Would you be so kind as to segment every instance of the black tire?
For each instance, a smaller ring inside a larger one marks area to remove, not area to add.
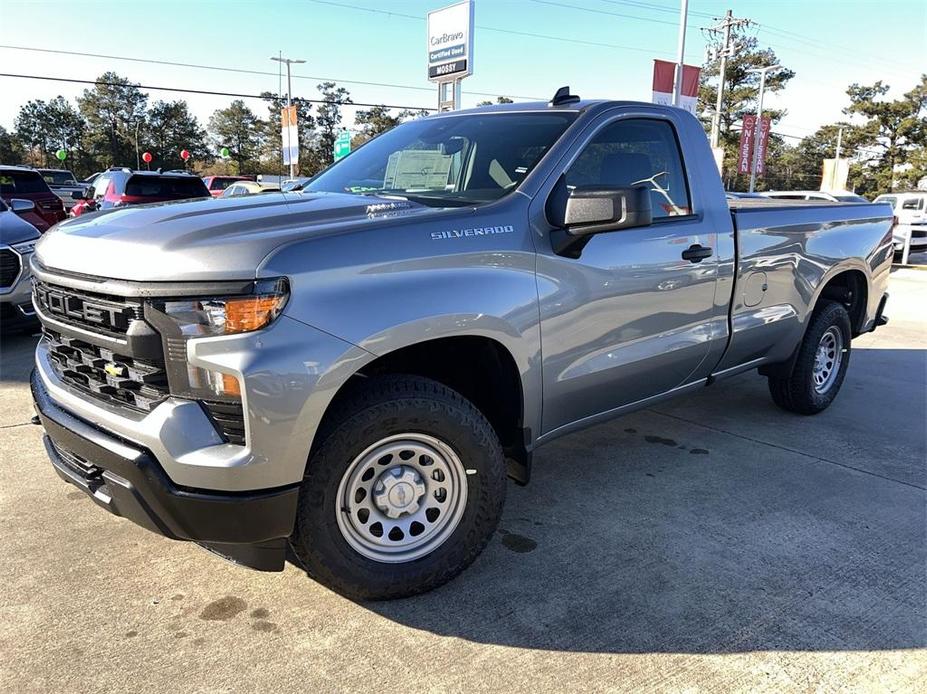
[[[820,305],[814,311],[799,350],[791,375],[787,377],[768,376],[769,390],[774,401],[781,409],[804,415],[813,415],[825,410],[835,399],[841,387],[850,361],[851,343],[851,325],[848,313],[842,304],[828,301]],[[835,377],[822,392],[815,388],[814,370],[817,351],[823,337],[832,328],[838,330],[842,339],[842,356]]]
[[[388,599],[404,597],[428,591],[447,582],[473,562],[492,536],[500,519],[506,491],[506,477],[503,450],[491,425],[477,408],[458,393],[433,380],[411,375],[393,375],[365,379],[329,419],[308,463],[301,490],[291,548],[309,575],[335,591],[353,599]],[[465,467],[466,500],[458,525],[442,543],[425,556],[402,563],[384,563],[364,556],[347,542],[335,515],[341,512],[338,488],[352,462],[371,445],[387,437],[411,432],[429,435],[451,447]]]

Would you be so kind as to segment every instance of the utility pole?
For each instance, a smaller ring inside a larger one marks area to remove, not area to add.
[[[723,99],[727,61],[728,57],[733,57],[735,48],[731,43],[732,28],[748,27],[751,23],[749,19],[733,17],[731,10],[727,10],[725,17],[713,26],[705,29],[706,33],[714,35],[723,32],[723,43],[718,52],[720,58],[718,92],[716,106],[712,119],[710,140],[712,149],[719,147],[721,114],[723,107]]]
[[[682,85],[684,66],[685,39],[686,33],[688,0],[681,0],[680,7],[680,22],[678,36],[678,54],[672,103],[675,107],[679,105]]]
[[[294,59],[279,57],[270,57],[272,61],[283,63],[286,65],[287,77],[287,95],[286,104],[288,111],[291,105],[291,75],[290,68],[291,64],[301,64],[307,61],[300,59]],[[290,178],[295,178],[296,174],[296,165],[291,156],[289,166],[289,174]],[[291,145],[290,138],[290,128],[286,128],[286,138],[287,140],[285,144],[289,153]]]
[[[749,188],[749,192],[754,192],[759,155],[759,150],[762,128],[762,121],[763,105],[766,77],[767,73],[773,70],[779,69],[780,65],[774,65],[761,68],[755,68],[747,71],[760,73],[760,79],[753,146],[753,153]]]

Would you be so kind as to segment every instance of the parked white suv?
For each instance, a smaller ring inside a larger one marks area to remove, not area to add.
[[[884,194],[877,197],[874,201],[891,204],[894,213],[893,238],[893,245],[895,253],[902,253],[904,248],[905,240],[910,234],[910,252],[918,252],[927,250],[927,191]]]

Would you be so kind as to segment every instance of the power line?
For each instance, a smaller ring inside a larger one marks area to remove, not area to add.
[[[678,7],[674,8],[657,5],[645,2],[636,2],[629,0],[600,0],[612,5],[623,5],[643,9],[670,13],[676,16],[680,15]],[[712,13],[696,11],[689,8],[688,15],[695,16],[711,19],[719,19],[718,16]]]
[[[508,29],[484,25],[476,24],[475,28],[487,31],[511,35],[550,40],[574,44],[640,52],[655,55],[654,49],[580,39]],[[415,15],[400,13],[390,10],[359,6],[330,0],[307,0],[316,4],[326,5],[388,16],[392,16],[424,22],[426,18]],[[669,53],[659,53],[659,55],[669,55]]]
[[[0,49],[7,49],[52,54],[79,56],[131,62],[211,70],[233,73],[280,77],[277,72],[172,61],[149,58],[142,58],[83,52],[0,44]],[[411,85],[336,78],[293,74],[292,78],[321,82],[330,81],[342,84],[351,84],[413,90],[434,93],[434,87],[423,87]],[[463,93],[476,96],[500,96],[502,92],[468,92]],[[529,100],[543,100],[539,97],[505,94],[508,97]]]
[[[85,80],[70,78],[47,76],[6,73],[0,73],[0,77],[4,77],[41,80],[93,85],[124,87],[130,86],[135,88],[156,91],[163,91],[243,98],[249,98],[267,100],[266,96],[250,94],[170,87],[136,84],[127,84],[97,80]],[[436,108],[408,105],[401,105],[374,103],[366,103],[351,101],[330,101],[323,99],[312,99],[295,97],[306,103],[332,103],[341,106],[375,107],[380,106],[391,109],[402,109],[424,111],[436,111]]]
[[[537,4],[561,7],[585,12],[611,16],[667,25],[676,27],[679,23],[675,22],[614,12],[564,3],[551,0],[529,0]]]

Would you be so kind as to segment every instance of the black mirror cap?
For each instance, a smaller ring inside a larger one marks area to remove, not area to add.
[[[86,198],[86,194],[84,190],[79,190],[71,192],[70,197],[75,200],[83,200]]]
[[[649,225],[652,220],[652,208],[649,188],[643,186],[633,188],[603,187],[576,187],[570,193],[567,199],[562,226],[574,235],[584,235]]]
[[[590,237],[594,234],[650,225],[652,221],[652,207],[650,191],[646,186],[628,188],[624,187],[581,186],[568,190],[562,178],[548,202],[547,214],[550,222],[556,228],[551,237],[555,252],[561,255],[577,258]]]

